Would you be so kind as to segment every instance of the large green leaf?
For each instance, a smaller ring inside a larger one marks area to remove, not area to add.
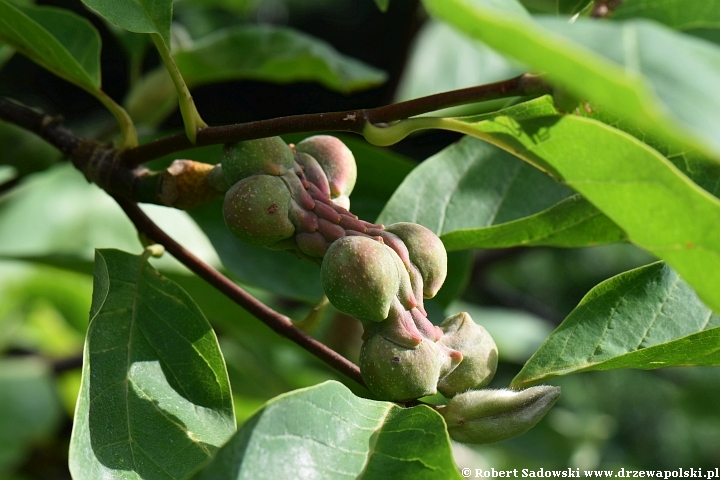
[[[20,9],[6,0],[0,0],[0,41],[7,43],[32,60],[62,78],[90,91],[97,91],[100,87],[100,37],[96,29],[85,19],[67,10],[51,7],[24,7]]]
[[[720,29],[720,3],[704,0],[665,0],[661,2],[654,0],[625,0],[613,13],[610,18],[614,20],[623,20],[633,18],[643,18],[655,20],[677,30],[688,30],[704,28]]]
[[[136,256],[116,250],[97,250],[93,298],[84,353],[82,385],[75,416],[70,452],[70,469],[75,479],[115,478],[120,479],[179,479],[206,463],[214,453],[236,430],[230,387],[225,364],[212,328],[190,297],[174,283],[163,277],[147,263],[145,256]]]
[[[661,261],[617,276],[600,284],[589,293],[537,351],[512,382],[512,386],[524,386],[556,376],[582,371],[624,368],[652,369],[671,366],[706,365],[720,365],[720,318],[704,305],[690,286],[675,272]]]
[[[45,362],[32,358],[28,359],[0,359],[0,423],[0,472],[6,473],[24,458],[29,448],[51,437],[59,425],[61,418],[61,407],[53,382],[52,373]]]
[[[516,246],[541,246],[570,247],[590,246],[627,240],[625,233],[605,215],[579,195],[573,195],[538,213],[505,223],[486,227],[459,229],[442,236],[446,249],[453,250],[472,248],[504,248]]]
[[[173,57],[189,88],[217,82],[237,80],[252,80],[278,83],[317,82],[332,90],[348,93],[376,86],[385,81],[386,74],[359,61],[341,54],[324,41],[286,27],[246,25],[215,32],[185,47],[173,51]],[[130,93],[127,102],[128,108],[135,119],[150,124],[160,123],[177,105],[175,89],[166,69],[162,66],[147,74]]]
[[[498,248],[521,245],[583,246],[622,240],[624,235],[612,222],[581,198],[571,197],[572,191],[531,166],[500,149],[471,137],[467,137],[424,162],[411,173],[397,190],[386,206],[378,221],[387,224],[404,221],[422,224],[440,236],[448,250],[475,248]],[[518,107],[514,109],[532,110],[532,106]]]
[[[716,197],[720,197],[720,164],[697,151],[685,148],[667,137],[659,137],[638,129],[624,119],[612,114],[602,107],[593,106],[589,109],[578,108],[575,113],[595,119],[632,135],[644,143],[655,149],[669,160],[680,170],[698,185]]]
[[[336,382],[327,382],[321,385],[282,395],[268,402],[261,411],[254,415],[220,451],[212,462],[193,478],[219,480],[298,478],[329,479],[376,479],[380,478],[447,479],[461,478],[453,461],[445,425],[441,417],[429,407],[421,406],[405,409],[392,403],[367,400],[354,396],[346,387]]]
[[[629,240],[668,262],[697,290],[701,298],[716,311],[720,311],[720,231],[715,227],[720,221],[720,200],[696,185],[663,156],[634,137],[595,120],[572,115],[517,119],[501,115],[473,123],[472,119],[445,119],[435,122],[444,128],[453,129],[482,138],[503,148],[552,175],[573,188],[626,232]]]
[[[192,47],[172,52],[176,62],[189,86],[234,79],[251,79],[283,83],[301,81],[317,81],[329,88],[346,93],[380,84],[387,78],[384,73],[357,60],[342,55],[325,42],[289,28],[266,26],[249,25],[220,31],[196,41]]]
[[[160,35],[166,45],[170,46],[170,31],[171,27],[173,0],[82,0],[85,5],[94,10],[108,21],[127,30],[138,33],[152,33]]]
[[[690,146],[694,146],[715,157],[720,156],[720,137],[716,134],[720,127],[720,97],[712,86],[720,83],[720,50],[710,43],[674,32],[658,24],[646,21],[628,22],[598,22],[580,18],[573,23],[549,17],[540,23],[499,10],[489,0],[425,0],[425,4],[433,15],[448,22],[467,34],[535,69],[546,72],[549,78],[580,98],[590,100],[609,109],[650,133],[668,137]]]

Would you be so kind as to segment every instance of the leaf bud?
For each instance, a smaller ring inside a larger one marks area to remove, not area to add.
[[[251,244],[263,246],[271,246],[282,240],[292,236],[295,228],[288,215],[291,201],[290,192],[281,178],[268,175],[254,175],[235,184],[226,193],[223,205],[223,211],[225,222],[231,232],[241,240]]]
[[[436,384],[440,369],[441,362],[435,344],[428,340],[424,340],[414,348],[403,347],[387,339],[379,333],[370,337],[362,346],[360,356],[360,369],[363,377],[369,389],[381,399],[393,401],[405,401],[436,393]]]
[[[328,179],[331,197],[349,196],[353,189],[357,178],[357,169],[354,157],[351,151],[342,141],[335,137],[327,135],[316,135],[299,142],[295,147],[296,152],[309,154],[319,163]]]
[[[328,249],[323,260],[321,268],[321,281],[326,295],[332,304],[341,311],[359,319],[380,322],[386,318],[399,287],[399,275],[392,253],[385,245],[371,238],[358,236],[347,236],[334,241]]]
[[[522,434],[538,423],[554,404],[560,395],[560,387],[542,385],[519,391],[507,390],[473,390],[457,395],[445,406],[438,411],[445,419],[450,437],[459,442],[478,444],[497,442]]]
[[[261,139],[240,142],[226,145],[223,153],[222,170],[229,184],[233,185],[243,179],[256,174],[281,175],[287,171],[293,169],[295,164],[293,152],[287,144],[279,137],[270,137]]]
[[[450,397],[473,388],[482,388],[491,381],[496,371],[498,360],[498,353],[496,345],[489,333],[481,326],[474,322],[468,313],[461,312],[446,319],[439,327],[445,333],[438,342],[462,353],[463,360],[458,366],[441,378],[438,384],[438,389],[445,397]]]
[[[425,298],[433,298],[442,285],[447,275],[447,254],[441,240],[430,230],[418,224],[406,222],[399,222],[386,227],[386,231],[394,234],[402,239],[408,249],[410,260],[420,271],[423,281],[423,294]]]

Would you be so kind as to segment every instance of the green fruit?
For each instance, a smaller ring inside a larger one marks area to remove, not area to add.
[[[360,367],[362,375],[369,389],[381,399],[395,401],[405,401],[436,393],[436,384],[440,369],[440,360],[434,343],[427,340],[422,341],[416,348],[410,348],[402,347],[385,338],[380,334],[375,334],[366,341],[361,348],[360,361]]]
[[[438,390],[447,398],[474,388],[480,388],[490,383],[496,371],[498,360],[498,353],[496,345],[489,333],[481,326],[475,323],[467,312],[461,312],[446,319],[440,326],[444,333],[439,342],[451,349],[456,350],[462,353],[463,358],[459,365],[438,381]]]
[[[353,189],[357,178],[357,168],[353,154],[343,142],[335,137],[326,135],[318,135],[307,138],[296,145],[295,152],[309,154],[319,163],[326,175],[330,186],[331,197],[349,196]]]
[[[321,278],[324,291],[331,303],[341,311],[359,319],[380,322],[386,318],[399,287],[399,277],[392,251],[385,245],[369,237],[349,236],[334,241],[325,255],[321,269]]]
[[[438,411],[445,419],[450,437],[459,442],[478,444],[497,442],[522,434],[538,423],[554,404],[560,395],[560,388],[552,386],[536,386],[522,391],[502,390],[474,390],[457,395],[443,408]]]
[[[241,240],[255,245],[266,246],[271,246],[282,240],[290,237],[294,234],[295,228],[288,218],[291,196],[283,180],[278,177],[267,175],[255,175],[238,182],[229,189],[225,196],[223,211],[225,222],[231,232]]]
[[[279,137],[270,137],[261,139],[241,142],[225,145],[222,162],[222,171],[229,184],[233,185],[243,179],[256,174],[280,175],[294,168],[294,154],[287,144]]]
[[[400,222],[386,227],[386,231],[390,232],[401,238],[409,251],[410,260],[420,271],[423,281],[423,294],[425,298],[433,298],[442,285],[447,275],[447,254],[441,240],[430,230],[420,225],[406,222]]]

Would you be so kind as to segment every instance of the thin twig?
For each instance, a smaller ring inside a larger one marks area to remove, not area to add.
[[[64,372],[81,368],[83,364],[83,355],[80,354],[56,360],[52,362],[52,369],[55,374],[60,374]]]
[[[184,133],[173,135],[121,152],[120,159],[127,167],[133,167],[162,156],[196,147],[227,143],[293,133],[303,133],[327,131],[350,132],[360,134],[367,123],[375,124],[386,123],[454,106],[509,97],[534,95],[549,92],[549,87],[536,75],[526,74],[504,81],[442,93],[372,109],[363,109],[338,112],[298,115],[225,126],[203,128],[198,132],[196,144],[191,144]]]
[[[152,240],[164,246],[166,250],[192,271],[260,320],[277,333],[289,339],[305,349],[332,367],[361,385],[365,385],[358,367],[354,364],[333,350],[308,335],[294,326],[289,318],[277,312],[256,299],[219,272],[202,261],[170,237],[154,223],[136,204],[116,197],[118,203],[139,231]]]
[[[61,117],[53,117],[43,113],[39,113],[23,105],[11,101],[0,96],[0,118],[15,124],[38,135],[57,148],[65,155],[71,156],[87,141],[63,126]]]

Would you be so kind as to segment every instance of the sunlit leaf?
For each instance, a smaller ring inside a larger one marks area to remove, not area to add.
[[[665,264],[658,262],[617,276],[600,284],[588,294],[531,358],[511,383],[516,386],[523,386],[555,376],[584,371],[623,368],[652,369],[671,366],[706,365],[720,365],[720,317],[705,306],[690,286]]]
[[[520,120],[500,115],[495,118],[473,122],[471,118],[440,121],[445,127],[480,137],[501,147],[543,170],[574,189],[625,231],[629,240],[668,262],[697,290],[701,298],[713,308],[720,312],[720,233],[715,227],[720,221],[720,201],[691,181],[667,159],[634,137],[597,121],[573,115],[560,115]]]
[[[673,139],[687,146],[696,147],[714,157],[720,156],[720,137],[716,134],[720,127],[720,97],[710,85],[720,84],[720,49],[710,43],[674,32],[658,24],[644,21],[628,22],[599,22],[581,18],[570,24],[564,19],[546,18],[538,22],[500,10],[489,0],[425,0],[425,4],[433,15],[448,22],[465,33],[535,69],[545,72],[552,81],[562,86],[579,98],[592,101],[627,119],[643,130]]]
[[[120,479],[179,479],[206,463],[235,431],[235,420],[230,387],[225,364],[212,328],[190,297],[174,283],[163,277],[148,264],[144,256],[135,256],[116,250],[97,250],[93,297],[83,362],[83,378],[75,416],[70,452],[70,469],[75,479],[115,478]]]
[[[498,248],[523,245],[583,246],[622,240],[625,236],[616,226],[590,204],[576,196],[568,198],[572,191],[531,166],[500,149],[471,137],[467,137],[420,164],[403,182],[386,206],[378,221],[387,224],[402,221],[420,223],[439,235],[449,251],[473,248]],[[532,108],[528,107],[525,111],[528,115]]]
[[[339,478],[368,479],[384,478],[443,479],[461,479],[453,461],[444,420],[427,405],[405,409],[392,403],[367,400],[354,396],[347,388],[336,382],[327,382],[321,385],[282,395],[268,402],[261,411],[254,415],[218,453],[213,461],[193,478],[208,479],[309,478],[334,480]]]

